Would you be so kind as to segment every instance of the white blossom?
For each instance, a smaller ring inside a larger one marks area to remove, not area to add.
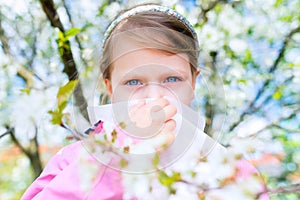
[[[77,159],[76,163],[77,161],[79,163],[79,167],[78,171],[79,171],[80,186],[83,191],[89,192],[92,188],[93,184],[95,180],[99,174],[100,168],[101,168],[101,164],[97,163],[89,156],[87,151],[83,148],[81,148],[79,152]]]
[[[112,20],[116,15],[116,13],[119,13],[122,8],[120,4],[116,2],[112,2],[114,3],[109,4],[106,8],[104,12],[104,15],[107,16],[108,19]]]
[[[229,47],[238,55],[243,55],[248,47],[247,43],[244,40],[240,39],[234,38],[230,40],[229,43]]]
[[[150,174],[145,174],[139,175],[135,174],[123,173],[122,176],[122,183],[124,187],[124,199],[130,199],[134,197],[138,198],[139,199],[150,199],[147,197],[150,193],[150,184],[151,176],[154,176]]]
[[[213,190],[208,191],[206,194],[206,199],[209,200],[221,199],[224,200],[240,199],[243,200],[252,200],[256,199],[254,196],[254,198],[250,196],[242,190],[239,186],[240,185],[231,185],[221,189]],[[251,187],[250,185],[249,187]]]
[[[9,108],[11,114],[9,118],[13,127],[15,128],[16,135],[22,140],[27,140],[32,138],[36,132],[36,128],[38,128],[48,114],[46,113],[50,110],[54,108],[56,102],[54,93],[56,95],[57,88],[49,88],[45,90],[38,90],[32,89],[29,94],[19,92],[21,93],[14,99],[14,103]]]
[[[201,46],[208,52],[212,51],[216,51],[220,49],[223,46],[224,42],[224,34],[221,32],[215,27],[210,25],[211,24],[207,24],[200,30],[196,30],[197,32],[200,46]]]

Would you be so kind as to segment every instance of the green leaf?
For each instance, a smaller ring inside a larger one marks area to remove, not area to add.
[[[56,43],[57,43],[60,55],[63,55],[64,53],[64,47],[67,40],[66,39],[63,32],[59,31],[58,36],[57,40],[56,38]]]
[[[160,171],[159,176],[159,180],[162,185],[169,186],[172,184],[170,177],[163,171]]]
[[[114,129],[111,134],[112,137],[111,142],[114,143],[116,141],[117,137],[117,131]]]
[[[238,83],[246,84],[247,82],[247,80],[245,79],[240,79],[239,78]]]
[[[128,161],[127,160],[122,158],[120,161],[120,163],[119,163],[122,168],[129,166],[128,165]]]
[[[162,184],[168,187],[171,187],[173,183],[174,183],[181,180],[181,174],[177,172],[175,172],[170,176],[167,175],[164,171],[160,171],[159,176],[159,180],[161,183]]]
[[[58,105],[58,111],[61,111],[62,112],[66,106],[67,105],[67,101],[63,102],[62,103]]]
[[[75,36],[76,35],[80,32],[81,32],[81,29],[77,28],[73,28],[69,29],[66,33],[65,31],[65,38],[68,39],[71,37]]]
[[[294,17],[293,15],[286,15],[279,18],[280,21],[288,22],[292,22]]]
[[[189,172],[192,178],[195,178],[197,174],[196,172],[192,171]]]
[[[152,161],[152,164],[156,167],[157,167],[160,161],[159,155],[160,154],[156,153]]]
[[[61,111],[65,108],[70,97],[74,91],[76,87],[77,86],[79,81],[77,80],[71,80],[65,85],[60,88],[57,95],[57,102],[58,110]]]
[[[247,49],[245,52],[245,56],[246,62],[253,60],[252,59],[252,54],[250,49]]]
[[[282,89],[283,91],[282,87],[278,87],[274,93],[273,92],[272,98],[276,100],[278,100],[282,98],[283,94],[282,91],[283,93]]]
[[[290,68],[292,68],[298,65],[295,64],[293,63],[287,63],[287,67]]]
[[[61,41],[65,41],[65,36],[63,32],[59,31],[58,34],[58,40]]]
[[[283,2],[283,0],[276,0],[275,4],[274,5],[275,8],[278,8]]]
[[[21,91],[21,92],[26,94],[29,95],[31,91],[29,88],[24,88],[19,90]]]
[[[98,16],[102,16],[104,12],[106,7],[109,5],[109,1],[108,0],[104,0],[106,1],[103,1],[101,6],[99,7],[99,11],[97,15]]]
[[[222,9],[222,8],[221,4],[217,4],[215,7],[216,14],[217,12],[218,14],[221,13]]]
[[[55,111],[48,111],[48,113],[52,116],[51,121],[52,124],[58,125],[62,123],[62,119],[64,115],[61,111],[57,110],[53,110]]]

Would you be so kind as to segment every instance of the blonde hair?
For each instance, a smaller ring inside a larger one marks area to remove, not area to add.
[[[188,56],[191,68],[192,74],[195,74],[198,69],[198,57],[199,51],[197,38],[195,38],[192,31],[180,20],[175,16],[170,16],[165,13],[156,11],[146,11],[137,13],[125,19],[117,25],[111,32],[104,45],[102,55],[100,62],[100,68],[104,79],[110,79],[113,68],[113,49],[119,44],[114,41],[119,33],[120,34],[126,33],[126,38],[135,43],[143,47],[161,51],[170,54],[178,54],[183,53]]]

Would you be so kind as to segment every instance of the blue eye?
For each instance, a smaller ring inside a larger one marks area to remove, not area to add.
[[[172,82],[170,83],[175,82],[181,81],[181,79],[177,77],[169,77],[164,81],[167,82]]]
[[[125,83],[126,85],[133,86],[142,85],[142,84],[139,80],[133,79],[134,80],[130,80]]]

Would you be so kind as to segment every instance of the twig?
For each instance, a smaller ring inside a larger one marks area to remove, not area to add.
[[[208,3],[208,1],[205,5],[201,5],[201,11],[198,17],[198,22],[204,23],[207,22],[208,18],[207,17],[207,13],[211,10],[215,8],[215,6],[219,4],[220,3],[225,3],[228,1],[224,0],[213,0]]]
[[[0,139],[6,135],[10,134],[10,132],[11,132],[15,129],[13,128],[9,128],[7,131],[0,135]]]
[[[255,109],[255,105],[258,99],[262,96],[265,91],[266,87],[271,83],[272,79],[268,79],[264,81],[261,86],[258,90],[255,97],[252,101],[240,116],[238,120],[230,126],[229,131],[230,132],[234,130],[244,119],[246,115],[254,111],[252,110]],[[271,74],[275,72],[277,70],[279,63],[284,56],[285,52],[289,42],[293,36],[295,34],[299,32],[300,32],[300,27],[298,27],[294,29],[285,37],[282,47],[279,49],[279,53],[273,64],[269,69],[267,73]]]
[[[295,184],[293,185],[280,187],[271,189],[269,189],[268,193],[271,194],[287,193],[300,193],[300,184]]]
[[[75,139],[77,140],[81,140],[82,138],[81,139],[81,134],[79,133],[75,130],[74,130],[67,125],[63,123],[61,123],[60,126],[70,132]]]
[[[8,45],[9,40],[5,33],[5,31],[3,27],[2,26],[2,15],[0,11],[0,39],[2,44],[2,48],[6,56],[12,60],[14,60],[14,57],[9,48],[9,43]],[[28,70],[22,65],[19,64],[18,67],[17,75],[23,79],[26,83],[28,88],[32,88],[34,84],[33,79],[33,73]]]
[[[254,133],[251,134],[251,136],[254,136],[269,128],[273,127],[284,130],[284,131],[291,132],[299,132],[300,134],[300,130],[296,130],[288,129],[278,125],[276,122],[272,122],[274,123],[271,123],[259,130]],[[290,119],[296,115],[296,112],[297,114],[300,110],[299,107],[298,109],[294,109],[296,110],[288,116],[284,118],[280,118],[275,121],[277,121]]]
[[[283,130],[287,132],[289,132],[300,133],[300,130],[298,129],[293,129],[285,128],[277,124],[273,124],[273,127]]]
[[[15,145],[17,145],[21,150],[25,155],[26,153],[26,156],[30,158],[31,154],[29,150],[24,147],[16,137],[14,132],[14,128],[8,128],[12,130],[9,132],[9,133],[11,137],[11,139]]]
[[[5,35],[4,29],[2,25],[2,14],[0,9],[0,40],[2,45],[1,46],[3,50],[3,51],[7,56],[9,53],[9,49],[8,40],[6,36]]]
[[[65,8],[68,18],[73,28],[74,26],[75,28],[75,25],[70,12],[65,0],[62,0],[64,8]],[[75,34],[75,39],[77,43],[80,50],[81,51],[83,50],[83,48],[80,41],[78,36],[76,35]],[[82,56],[80,56],[82,61],[87,68],[88,64],[84,58],[83,57],[82,51],[81,53],[80,51],[80,55]]]

